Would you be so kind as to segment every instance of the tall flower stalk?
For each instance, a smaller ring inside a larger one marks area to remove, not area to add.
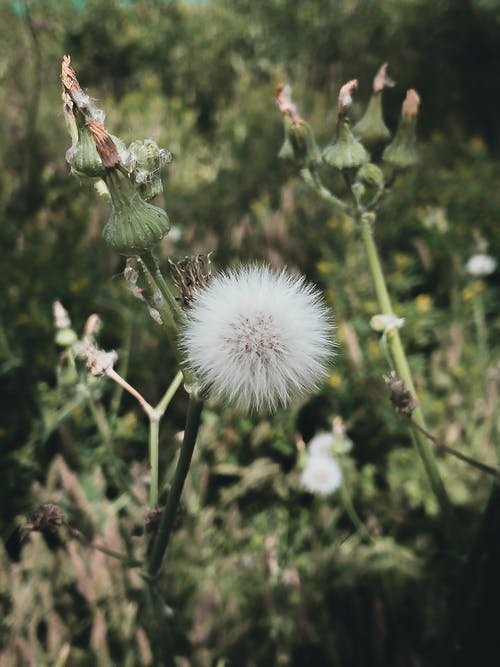
[[[324,164],[340,171],[353,194],[350,202],[336,196],[322,182],[318,172],[318,165],[312,162],[306,163],[300,154],[293,154],[291,158],[298,166],[304,182],[321,198],[329,203],[335,209],[348,214],[356,221],[365,249],[369,269],[381,314],[387,316],[395,317],[382,266],[374,239],[373,230],[376,219],[376,211],[386,190],[385,178],[381,168],[369,161],[370,157],[362,143],[363,137],[373,143],[389,139],[390,134],[383,121],[381,99],[384,86],[393,84],[386,76],[387,64],[383,64],[375,78],[372,100],[363,119],[352,132],[349,115],[357,80],[350,81],[341,88],[338,99],[338,116],[336,136],[324,150],[322,154]],[[415,138],[416,118],[420,99],[414,90],[410,90],[403,105],[401,121],[396,135],[384,152],[384,158],[392,170],[392,181],[398,172],[416,162]],[[417,427],[412,428],[412,440],[422,461],[433,492],[443,515],[450,534],[457,535],[458,529],[452,506],[441,477],[432,447],[424,434],[426,427],[422,411],[418,406],[414,411],[413,418]],[[410,368],[397,327],[391,327],[384,336],[392,365],[411,392],[417,395]],[[299,115],[289,93],[285,104],[280,94],[287,87],[279,86],[277,103],[285,118],[285,132]]]

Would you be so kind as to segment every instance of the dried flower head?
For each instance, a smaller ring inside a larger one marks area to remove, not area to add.
[[[320,456],[313,456],[309,457],[307,464],[300,477],[300,483],[306,490],[313,494],[323,496],[327,496],[333,493],[340,487],[342,480],[342,471],[340,466],[334,458],[322,455]]]
[[[388,375],[383,376],[385,383],[389,389],[391,402],[394,409],[397,413],[404,414],[411,416],[418,404],[418,400],[417,399],[406,386],[403,380],[399,377],[395,371],[391,371]]]
[[[353,98],[352,96],[354,91],[358,86],[358,79],[353,79],[344,84],[341,88],[339,92],[338,101],[338,107],[339,113],[344,113],[351,104],[352,106]]]
[[[92,375],[97,376],[107,374],[112,368],[118,357],[116,351],[111,351],[107,352],[99,349],[92,338],[89,337],[80,342],[76,343],[73,347],[76,355],[80,358],[84,360],[88,369]]]
[[[265,267],[250,265],[215,276],[210,284],[199,292],[188,313],[188,322],[183,332],[183,344],[189,363],[204,387],[210,390],[214,397],[223,399],[243,410],[273,410],[279,405],[287,405],[294,399],[314,389],[324,376],[333,345],[332,324],[328,311],[317,291],[302,278],[297,278],[283,271],[279,273]]]

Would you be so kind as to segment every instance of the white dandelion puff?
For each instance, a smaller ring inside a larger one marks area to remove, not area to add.
[[[495,271],[497,264],[496,260],[492,256],[485,254],[476,254],[469,258],[466,264],[466,270],[471,276],[478,277],[482,277],[490,274]]]
[[[314,436],[310,441],[308,445],[308,452],[309,456],[331,456],[335,442],[335,435],[331,432],[322,432]]]
[[[300,477],[300,483],[310,493],[321,496],[327,496],[333,493],[340,487],[342,480],[342,471],[340,466],[336,460],[326,455],[310,456],[306,465]]]
[[[302,278],[295,277],[284,271],[276,272],[267,267],[252,265],[232,270],[214,277],[208,286],[200,290],[188,313],[188,323],[183,332],[183,344],[189,363],[204,387],[208,388],[214,398],[223,399],[243,410],[272,410],[280,405],[285,406],[295,399],[313,390],[325,376],[333,345],[333,327],[329,312],[319,293]]]

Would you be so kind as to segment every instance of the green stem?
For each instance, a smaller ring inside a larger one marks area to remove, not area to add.
[[[150,507],[156,507],[158,503],[158,482],[159,460],[159,429],[160,421],[168,406],[180,385],[183,378],[182,372],[178,371],[176,375],[160,401],[149,416],[150,420],[149,449],[151,474],[150,497]]]
[[[176,375],[167,389],[165,393],[155,409],[157,413],[161,416],[163,415],[180,385],[181,385],[183,378],[182,371],[178,371]]]
[[[158,503],[158,480],[159,458],[159,429],[160,417],[150,418],[149,443],[150,472],[151,476],[150,489],[150,506],[154,508]]]
[[[414,444],[423,462],[430,484],[445,518],[451,534],[457,535],[458,530],[452,506],[441,478],[433,451],[427,439],[421,430],[414,430],[412,434]],[[383,314],[393,314],[392,307],[378,253],[375,244],[370,220],[368,216],[360,216],[361,232],[376,293],[378,302]],[[394,329],[387,333],[387,343],[397,372],[410,392],[416,396],[416,392],[408,362],[401,341],[398,330]],[[421,409],[417,406],[413,413],[414,420],[419,427],[426,429],[424,418]]]
[[[327,201],[338,209],[344,211],[348,210],[348,205],[343,201],[337,197],[327,188],[323,184],[314,168],[304,168],[300,170],[301,176],[305,183],[311,188],[323,199]]]
[[[481,471],[491,475],[498,481],[500,477],[500,468],[487,465],[473,458],[468,456],[453,448],[446,445],[435,436],[429,432],[420,425],[414,421],[412,417],[410,417],[413,427],[417,429],[422,433],[441,450],[461,460],[471,466]]]
[[[366,541],[371,543],[373,542],[373,538],[358,514],[353,504],[349,493],[345,483],[342,483],[340,490],[340,496],[346,512],[360,536]]]
[[[190,465],[201,419],[201,414],[204,402],[192,393],[189,400],[184,436],[177,465],[171,487],[169,491],[165,508],[162,514],[157,534],[153,545],[151,557],[147,567],[147,573],[149,577],[154,578],[160,570],[169,541],[184,484]]]
[[[482,293],[476,293],[474,296],[473,302],[474,324],[475,322],[477,340],[478,354],[479,359],[483,373],[486,373],[488,362],[488,353],[487,330],[485,317],[483,297]]]

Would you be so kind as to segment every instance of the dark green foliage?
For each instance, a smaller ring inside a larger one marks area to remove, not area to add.
[[[108,664],[90,638],[103,613],[108,627],[109,664],[148,664],[127,621],[140,631],[145,607],[140,578],[112,569],[109,590],[86,589],[83,574],[73,575],[79,557],[94,563],[95,552],[48,544],[37,534],[20,542],[16,518],[40,502],[60,502],[74,528],[141,559],[146,450],[148,424],[130,396],[121,399],[106,379],[90,385],[94,400],[111,418],[110,441],[98,432],[88,403],[79,392],[88,381],[85,372],[72,376],[54,341],[52,302],[61,299],[79,336],[90,313],[98,311],[104,322],[99,341],[131,358],[126,378],[154,403],[176,373],[173,356],[156,322],[122,284],[123,261],[101,240],[109,209],[88,184],[71,178],[64,156],[69,144],[60,103],[60,59],[69,52],[83,88],[107,111],[107,128],[127,141],[151,138],[174,154],[164,179],[164,206],[180,240],[167,236],[158,249],[160,260],[214,250],[219,268],[251,258],[300,270],[322,287],[334,310],[340,346],[331,376],[316,398],[271,419],[246,418],[212,406],[206,413],[183,508],[159,591],[175,614],[171,622],[177,653],[194,665],[434,665],[446,622],[448,598],[464,553],[445,544],[436,507],[410,445],[407,426],[393,414],[381,376],[388,367],[377,335],[368,324],[378,310],[356,227],[313,196],[277,156],[283,140],[282,123],[273,101],[275,83],[290,81],[301,114],[323,148],[333,136],[336,92],[346,79],[359,78],[353,114],[359,120],[371,94],[371,77],[385,59],[398,86],[384,92],[385,122],[395,131],[405,90],[413,86],[423,98],[418,124],[419,164],[396,180],[374,230],[398,316],[407,320],[402,332],[430,428],[456,447],[496,466],[498,458],[498,343],[500,328],[498,272],[481,283],[465,275],[464,263],[486,240],[489,253],[499,258],[500,230],[497,15],[500,5],[493,0],[384,2],[318,0],[292,3],[279,0],[191,3],[148,0],[90,2],[2,3],[0,29],[0,223],[2,294],[0,301],[0,498],[2,531],[9,553],[0,552],[2,572],[20,557],[11,581],[0,577],[0,615],[33,613],[42,664],[55,664],[65,640],[73,647],[67,665]],[[345,471],[357,510],[381,540],[367,546],[355,534],[336,496],[321,502],[299,489],[297,440],[329,428],[334,415],[342,415],[355,446]],[[456,461],[440,458],[447,487],[462,521],[465,545],[473,539],[490,488],[483,477]],[[186,405],[181,393],[169,409],[161,431],[161,471],[170,470]],[[479,357],[474,320],[477,297],[483,299],[488,333],[488,380]],[[0,620],[0,647],[12,640],[12,625]],[[325,177],[338,193],[346,186],[330,171]],[[476,618],[464,618],[462,627],[479,632]],[[49,648],[46,622],[61,642]],[[131,486],[142,506],[122,495]],[[74,477],[64,476],[60,454]],[[28,638],[22,621],[13,631]]]

